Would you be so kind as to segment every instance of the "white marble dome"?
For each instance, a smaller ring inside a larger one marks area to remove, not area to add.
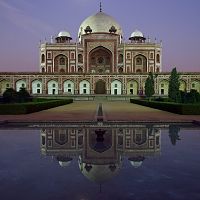
[[[60,31],[58,35],[56,36],[59,37],[67,37],[71,38],[70,33],[66,31]]]
[[[137,30],[136,30],[131,34],[131,38],[134,37],[144,37],[143,33],[141,31]]]
[[[92,30],[92,33],[109,33],[109,30],[113,25],[116,29],[116,34],[118,34],[122,36],[123,33],[122,30],[120,26],[113,17],[110,16],[103,12],[99,12],[94,15],[90,16],[84,20],[81,24],[79,28],[78,34],[78,38],[79,37],[84,34],[85,34],[85,31],[84,31],[88,25]]]

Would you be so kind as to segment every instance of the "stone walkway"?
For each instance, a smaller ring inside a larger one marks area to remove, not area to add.
[[[138,105],[123,101],[104,101],[100,103],[102,103],[104,119],[108,121],[112,120],[117,121],[153,121],[170,122],[179,121],[177,122],[186,121],[190,121],[195,120],[200,121],[200,115],[180,115],[167,112],[159,110]],[[76,101],[74,103],[54,108],[38,112],[25,115],[0,115],[0,121],[6,120],[11,121],[30,122],[35,121],[92,121],[96,120],[97,107],[100,102],[96,101]]]
[[[190,121],[195,120],[200,121],[200,115],[181,115],[168,112],[143,106],[135,104],[132,104],[128,102],[105,102],[107,103],[103,103],[103,108],[106,120],[110,120],[129,121],[172,121],[170,122],[177,121]]]

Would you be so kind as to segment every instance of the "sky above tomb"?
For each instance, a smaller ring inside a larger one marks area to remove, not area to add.
[[[23,71],[29,72],[32,71],[39,71],[39,45],[40,41],[50,41],[50,37],[55,35],[62,30],[67,30],[71,35],[74,41],[76,40],[79,27],[82,21],[89,16],[94,14],[99,11],[99,0],[21,0],[0,0],[0,71],[16,72]],[[193,71],[200,72],[200,63],[199,59],[200,55],[200,16],[199,12],[200,8],[200,1],[198,0],[118,0],[102,0],[102,8],[104,12],[112,16],[122,27],[124,35],[124,40],[127,41],[131,34],[135,29],[139,29],[146,37],[150,37],[152,42],[156,39],[157,43],[162,39],[163,49],[163,71],[171,71],[172,67],[177,67],[178,71]]]

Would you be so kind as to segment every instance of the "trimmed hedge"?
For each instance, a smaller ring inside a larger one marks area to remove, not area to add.
[[[133,103],[145,106],[162,110],[178,114],[187,115],[200,115],[200,104],[185,104],[170,102],[164,102],[150,101],[144,100],[130,99],[130,102]]]
[[[0,114],[3,115],[11,115],[26,114],[36,112],[43,110],[49,109],[55,107],[61,106],[63,105],[72,103],[73,101],[72,99],[60,100],[51,100],[47,99],[37,102],[20,103],[8,104],[0,104]]]

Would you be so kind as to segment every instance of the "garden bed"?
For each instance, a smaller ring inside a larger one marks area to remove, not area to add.
[[[200,115],[200,103],[192,104],[175,103],[173,102],[166,102],[150,101],[146,100],[130,99],[130,102],[133,103],[149,107],[174,113],[178,114],[187,115]]]
[[[35,99],[31,102],[23,103],[3,104],[0,104],[0,114],[3,115],[11,115],[26,114],[36,112],[43,110],[49,109],[55,107],[61,106],[67,104],[71,103],[74,101],[71,99],[61,100],[55,99],[57,100],[51,99]]]

